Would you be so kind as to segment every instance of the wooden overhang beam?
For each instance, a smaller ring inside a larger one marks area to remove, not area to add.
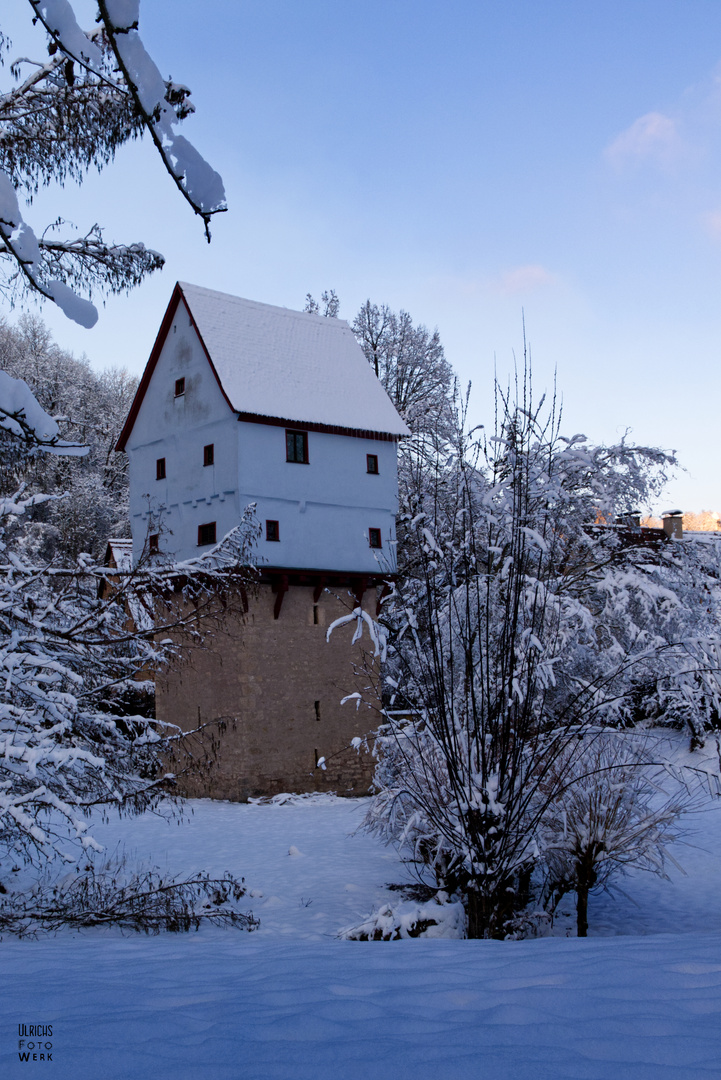
[[[361,608],[363,596],[368,586],[368,578],[365,576],[361,576],[360,578],[356,578],[352,583],[353,594],[356,600],[357,606]]]
[[[320,575],[315,584],[313,595],[313,603],[317,604],[326,586],[327,580],[326,575]]]
[[[288,575],[283,573],[273,580],[272,590],[276,595],[274,610],[274,619],[278,620],[282,606],[283,601],[285,594],[288,590],[289,586]]]

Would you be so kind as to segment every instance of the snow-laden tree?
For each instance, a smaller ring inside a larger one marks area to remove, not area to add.
[[[321,296],[320,303],[314,299],[311,293],[306,294],[304,311],[313,314],[320,314],[328,318],[337,318],[340,310],[340,301],[335,290],[324,290]]]
[[[250,515],[229,537],[203,557],[175,565],[148,558],[135,569],[101,567],[83,555],[73,565],[57,566],[32,560],[19,540],[18,523],[31,508],[55,497],[19,491],[0,499],[0,860],[74,858],[73,841],[92,847],[85,816],[99,804],[126,810],[143,808],[172,787],[173,773],[185,768],[188,740],[176,730],[165,729],[127,705],[138,697],[139,679],[148,678],[178,651],[170,639],[193,642],[206,632],[224,603],[252,584],[248,552],[254,536]],[[45,453],[82,453],[84,448],[61,441],[56,422],[41,409],[25,383],[0,372],[0,425]]]
[[[21,204],[30,203],[39,189],[53,182],[82,182],[90,168],[105,168],[121,145],[145,133],[151,138],[174,185],[204,224],[208,240],[211,215],[226,209],[222,180],[178,129],[182,121],[194,111],[187,87],[163,78],[138,34],[139,0],[97,0],[96,26],[88,31],[80,29],[70,0],[29,0],[33,16],[47,32],[47,56],[37,60],[18,59],[10,66],[16,85],[0,96],[0,289],[11,298],[30,289],[57,303],[67,316],[89,328],[97,319],[97,311],[88,298],[96,291],[123,292],[163,265],[163,257],[140,243],[121,244],[109,243],[96,223],[84,233],[75,233],[61,216],[38,231],[24,219]],[[3,53],[11,46],[0,36]]]
[[[414,323],[409,313],[403,310],[397,313],[385,304],[379,306],[367,300],[356,315],[351,325],[356,338],[373,370],[415,438],[401,445],[401,455],[427,456],[438,443],[450,438],[455,428],[458,409],[455,374],[445,355],[438,330],[429,331],[426,326]],[[340,301],[334,289],[323,291],[319,303],[310,292],[306,295],[304,311],[333,318],[339,317]]]
[[[415,435],[436,441],[440,438],[449,438],[453,431],[456,413],[454,372],[445,357],[438,330],[430,331],[423,324],[415,324],[407,311],[394,312],[386,305],[376,305],[367,299],[354,319],[352,328],[369,362],[401,416]]]
[[[668,542],[629,526],[610,525],[657,492],[673,459],[663,452],[622,443],[613,447],[591,446],[584,437],[562,438],[554,408],[534,407],[523,389],[517,401],[501,394],[496,436],[485,440],[461,430],[436,469],[406,474],[420,485],[402,498],[402,523],[413,549],[382,617],[389,639],[384,684],[375,689],[385,702],[379,736],[378,794],[371,812],[370,826],[411,850],[440,888],[466,896],[469,936],[503,936],[537,885],[550,820],[577,796],[594,740],[608,728],[619,732],[671,713],[697,731],[717,718],[720,701],[719,549]],[[601,778],[614,765],[594,765]]]
[[[665,866],[670,857],[668,846],[680,836],[679,819],[693,805],[688,782],[681,776],[676,784],[663,760],[666,747],[661,736],[642,731],[587,730],[579,745],[576,739],[556,759],[537,791],[546,808],[539,823],[539,847],[543,854],[545,880],[539,894],[544,907],[552,913],[565,892],[574,891],[577,897],[577,936],[588,935],[588,897],[591,890],[603,887],[616,875],[634,867],[665,876]],[[554,794],[550,803],[545,802],[547,789]]]
[[[11,494],[22,483],[27,494],[40,492],[64,496],[44,503],[23,516],[23,533],[27,553],[38,559],[75,559],[81,551],[100,557],[110,536],[129,536],[127,458],[114,452],[117,439],[132,402],[137,382],[123,371],[112,370],[96,373],[85,358],[77,359],[60,349],[52,340],[41,319],[25,314],[14,327],[0,323],[0,370],[25,381],[46,413],[61,418],[58,422],[63,435],[85,445],[88,451],[83,457],[49,455],[23,444],[9,434],[0,435],[0,494]]]

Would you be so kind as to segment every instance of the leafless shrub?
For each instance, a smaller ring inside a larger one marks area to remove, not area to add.
[[[187,877],[170,877],[150,868],[129,874],[123,861],[103,863],[97,870],[89,863],[82,872],[70,873],[58,881],[45,876],[27,891],[7,892],[0,896],[0,931],[23,937],[55,932],[63,928],[86,928],[108,926],[156,935],[162,931],[186,932],[208,923],[252,931],[259,926],[259,920],[249,911],[241,911],[237,904],[247,894],[244,882],[227,873],[217,878],[201,872]]]

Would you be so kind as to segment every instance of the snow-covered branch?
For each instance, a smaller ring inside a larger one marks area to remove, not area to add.
[[[9,255],[14,261],[29,287],[57,304],[69,318],[90,329],[97,320],[98,315],[94,305],[78,296],[67,286],[56,278],[46,276],[40,246],[33,230],[23,219],[19,209],[16,192],[7,173],[0,170],[0,236],[5,254]]]
[[[36,292],[58,304],[68,317],[89,328],[98,317],[94,306],[81,295],[91,296],[95,288],[115,292],[131,288],[163,264],[162,257],[138,243],[126,245],[107,244],[96,224],[90,231],[68,239],[47,239],[47,228],[40,238],[19,210],[18,193],[30,202],[40,186],[71,179],[81,184],[91,166],[101,169],[111,161],[118,147],[147,130],[180,193],[203,220],[208,240],[210,216],[226,209],[223,185],[219,176],[177,128],[193,110],[187,87],[164,79],[144,47],[137,29],[139,4],[116,0],[98,2],[98,27],[88,32],[81,30],[69,0],[30,0],[33,11],[50,36],[49,58],[39,64],[23,58],[11,66],[19,84],[0,97],[0,263],[6,266],[5,278],[0,287],[10,294]]]
[[[204,222],[208,241],[210,240],[209,223],[212,215],[227,209],[224,187],[220,177],[185,138],[174,130],[182,117],[174,99],[184,106],[182,116],[187,114],[185,89],[166,83],[146,50],[138,33],[139,0],[98,0],[98,7],[110,42],[129,91],[169,173],[184,197]]]
[[[57,422],[43,410],[24,381],[13,378],[4,371],[0,371],[0,428],[23,440],[26,445],[38,448],[51,453],[76,456],[84,456],[87,452],[87,447],[61,439]]]

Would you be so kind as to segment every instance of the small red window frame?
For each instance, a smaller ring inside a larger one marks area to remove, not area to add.
[[[183,377],[175,380],[175,397],[182,397],[185,393],[185,378]]]
[[[266,519],[265,526],[266,524],[266,541],[271,542],[279,542],[279,521],[272,519]]]
[[[369,527],[368,534],[369,546],[374,549],[382,549],[382,543],[381,528]]]
[[[212,466],[214,463],[214,444],[206,444],[203,449],[203,467]]]
[[[367,462],[367,473],[373,475],[378,475],[379,471],[378,462],[378,455],[374,454],[366,454]]]
[[[156,459],[156,479],[161,480],[166,479],[166,460],[163,456],[163,458]]]

